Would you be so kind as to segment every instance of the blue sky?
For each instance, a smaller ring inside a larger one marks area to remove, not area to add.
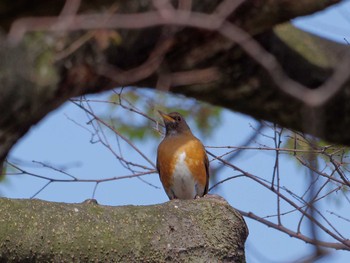
[[[31,161],[48,163],[65,170],[70,174],[79,178],[105,178],[131,174],[126,170],[121,168],[119,163],[109,150],[98,143],[90,143],[91,133],[85,129],[91,130],[91,126],[86,125],[87,120],[86,115],[81,109],[71,103],[67,103],[60,108],[47,116],[44,120],[34,127],[30,131],[14,148],[11,153],[12,160],[22,163],[26,170],[45,176],[54,176],[58,178],[70,178],[49,169],[42,168]],[[246,219],[250,232],[246,247],[247,262],[291,262],[308,253],[312,247],[303,242],[250,220]],[[142,177],[150,184],[145,183],[138,179],[128,179],[108,182],[100,184],[96,190],[95,197],[100,204],[113,205],[124,205],[128,204],[141,205],[160,203],[168,201],[159,181],[157,173]],[[245,178],[239,178],[223,184],[218,193],[228,200],[231,205],[242,210],[268,215],[273,213],[274,208],[268,204],[276,201],[269,192],[262,189]],[[344,43],[344,38],[350,38],[350,5],[348,1],[340,7],[330,8],[326,11],[312,16],[294,20],[294,24],[303,29],[332,39],[339,42]],[[215,146],[230,145],[239,146],[252,132],[251,126],[255,127],[257,123],[254,119],[241,114],[224,111],[222,123],[214,135],[203,139],[205,145]],[[58,202],[80,202],[92,197],[95,183],[52,183],[39,194],[35,198]],[[26,175],[20,176],[10,176],[0,187],[0,193],[4,196],[14,198],[29,198],[48,182]],[[242,155],[235,161],[235,165],[255,175],[271,177],[274,158],[273,153],[254,151],[244,151]],[[281,172],[283,178],[283,183],[290,184],[297,189],[302,189],[305,178],[304,174],[289,157],[282,157],[281,161],[282,165]],[[118,143],[114,134],[107,133],[111,145],[116,149],[120,146],[125,157],[147,165],[145,161],[124,143]],[[155,152],[161,137],[157,139],[147,139],[142,142],[138,141],[134,142],[151,160],[155,161]],[[318,262],[350,262],[350,252],[334,251],[330,256]],[[234,175],[233,170],[223,169],[218,177],[222,179]],[[97,112],[103,113],[108,111],[108,107],[100,104],[95,106]],[[339,212],[350,214],[348,208],[339,206]],[[285,219],[289,224],[293,224],[296,219],[291,216]],[[105,99],[108,93],[93,97],[97,99]],[[267,139],[259,138],[259,143],[270,143]],[[212,150],[219,154],[224,150]],[[80,127],[78,123],[86,128]]]

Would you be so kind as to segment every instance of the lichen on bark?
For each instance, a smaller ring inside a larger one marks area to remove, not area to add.
[[[114,207],[88,203],[76,204],[55,203],[38,200],[16,200],[2,198],[0,202],[0,262],[46,262],[50,261],[59,262],[85,261],[120,262],[241,262],[245,262],[244,244],[248,234],[248,230],[242,216],[225,201],[212,198],[204,198],[197,200],[176,200],[162,204],[146,206],[128,206]]]

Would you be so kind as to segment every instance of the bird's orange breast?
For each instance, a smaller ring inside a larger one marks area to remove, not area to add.
[[[157,161],[160,178],[164,187],[168,190],[172,185],[174,180],[173,175],[175,168],[177,164],[180,160],[180,155],[185,156],[183,160],[191,174],[195,182],[205,187],[208,179],[206,166],[207,158],[204,147],[200,141],[195,137],[193,135],[189,136],[181,135],[183,136],[174,136],[166,137],[160,144],[158,148]]]

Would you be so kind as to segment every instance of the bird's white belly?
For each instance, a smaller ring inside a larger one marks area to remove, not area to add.
[[[196,182],[195,182],[191,173],[185,161],[186,157],[186,153],[182,152],[179,156],[174,170],[173,177],[173,183],[172,190],[176,197],[180,199],[194,199],[196,195]]]

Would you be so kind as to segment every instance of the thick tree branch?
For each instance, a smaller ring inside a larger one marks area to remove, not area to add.
[[[328,6],[341,2],[341,0],[303,0],[299,1],[287,0],[282,1],[278,0],[267,1],[255,0],[247,0],[231,15],[228,8],[233,4],[223,5],[219,12],[229,16],[230,20],[242,28],[253,34],[259,33],[276,25],[296,17],[310,14],[324,9]],[[64,5],[65,0],[58,0],[53,4],[43,0],[36,0],[35,2],[27,0],[20,0],[16,1],[4,0],[4,4],[0,7],[0,25],[3,29],[8,30],[13,22],[17,19],[22,17],[49,16],[59,15]],[[152,9],[152,1],[144,1],[141,3],[136,0],[125,1],[105,0],[101,1],[93,0],[86,1],[82,0],[81,3],[80,12],[95,9],[100,10],[115,4],[122,13],[134,13]],[[193,0],[192,11],[210,13],[218,7],[218,5],[225,1],[219,0]],[[176,3],[179,1],[171,1]]]
[[[311,14],[324,9],[328,6],[341,2],[340,0],[327,0],[323,1],[313,0],[302,0],[298,1],[288,0],[272,0],[268,1],[252,0],[247,0],[235,13],[235,17],[232,21],[239,26],[248,32],[254,35],[267,30],[278,24],[288,21],[293,18],[306,15]]]
[[[231,14],[220,11],[217,5],[222,1],[193,1],[194,20],[186,20],[186,16],[192,15],[186,11],[179,12],[183,20],[165,18],[158,14],[151,1],[117,1],[118,11],[123,14],[134,13],[135,20],[130,17],[105,13],[94,15],[82,15],[85,11],[97,6],[96,1],[82,1],[79,16],[65,23],[64,34],[50,34],[51,40],[47,36],[25,33],[41,29],[47,32],[62,30],[62,24],[54,24],[65,20],[57,16],[61,11],[64,1],[57,1],[56,5],[43,1],[24,9],[10,0],[0,19],[0,24],[6,31],[16,20],[16,26],[12,27],[12,32],[25,32],[20,46],[12,47],[3,36],[0,40],[1,49],[0,78],[2,85],[0,92],[0,161],[4,159],[15,142],[34,124],[70,97],[107,90],[118,85],[133,85],[143,87],[155,87],[183,94],[237,111],[245,113],[257,118],[272,121],[287,127],[311,133],[333,142],[350,144],[350,136],[346,129],[350,124],[350,110],[348,105],[349,83],[340,86],[341,90],[330,100],[316,111],[321,114],[316,128],[307,127],[308,120],[304,113],[310,111],[300,100],[283,92],[271,74],[272,70],[266,60],[252,57],[252,49],[246,50],[245,45],[246,37],[222,32],[220,14],[229,17],[229,21],[237,24],[249,33],[254,34],[257,41],[273,56],[296,87],[303,85],[316,90],[332,73],[346,46],[322,39],[289,26],[266,30],[282,21],[317,11],[339,1],[246,1]],[[109,43],[106,48],[99,45],[99,30],[74,34],[71,30],[99,28],[104,26],[115,29],[122,41],[118,43]],[[143,29],[117,29],[130,28],[135,21],[137,11],[144,14],[138,18],[153,16],[153,28],[140,24]],[[48,18],[34,18],[22,20],[17,18],[27,14],[56,15]],[[203,18],[210,18],[214,24],[203,24]],[[102,5],[109,8],[112,1],[103,1]],[[193,23],[191,28],[185,26],[187,21]],[[212,16],[207,15],[215,12],[220,13]],[[182,25],[176,28],[171,24]],[[234,42],[240,43],[244,50]],[[251,52],[250,56],[246,55],[247,51]],[[105,19],[90,19],[100,17]],[[52,6],[46,10],[47,5]]]
[[[36,200],[20,200],[0,199],[0,257],[0,262],[49,262],[90,261],[121,262],[162,262],[167,261],[176,262],[180,261],[211,262],[245,262],[244,245],[248,232],[244,221],[240,214],[231,207],[224,201],[211,198],[203,198],[198,200],[188,201],[173,201],[158,205],[148,206],[127,206],[119,207],[101,206],[93,203],[73,204],[54,203]]]

